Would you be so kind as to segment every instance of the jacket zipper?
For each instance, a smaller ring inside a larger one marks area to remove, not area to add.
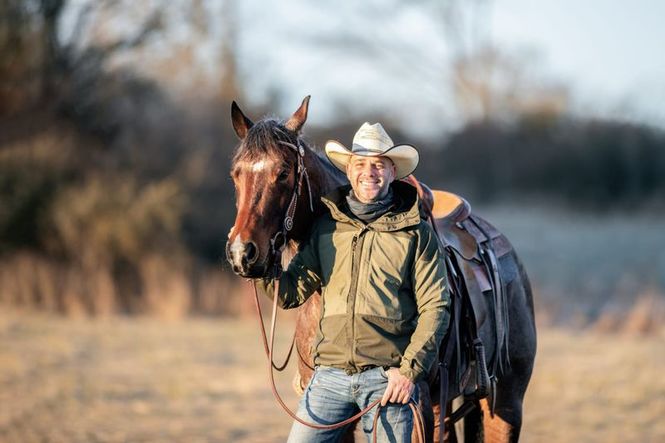
[[[367,227],[365,226],[353,237],[351,250],[352,254],[352,280],[349,295],[349,299],[351,311],[350,328],[351,348],[351,353],[349,361],[355,367],[355,354],[356,350],[355,331],[355,309],[359,276],[359,271],[362,248],[362,244],[364,242],[364,238],[363,234],[367,231]],[[357,248],[359,240],[362,242],[357,254]]]

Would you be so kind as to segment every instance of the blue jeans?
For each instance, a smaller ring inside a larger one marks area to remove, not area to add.
[[[382,397],[387,385],[387,377],[384,369],[379,367],[355,374],[347,375],[344,370],[330,367],[317,367],[300,401],[297,416],[308,422],[319,424],[333,424],[349,418],[374,401]],[[412,411],[408,405],[390,403],[381,409],[377,427],[377,440],[383,442],[410,442],[413,423]],[[289,443],[322,442],[338,442],[347,428],[331,430],[316,430],[294,421],[288,440]],[[361,418],[361,425],[368,441],[372,441],[373,425],[376,407]],[[417,386],[412,398],[417,401]]]

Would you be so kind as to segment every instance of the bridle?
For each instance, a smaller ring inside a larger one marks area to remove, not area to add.
[[[296,178],[290,201],[285,213],[281,229],[276,232],[270,240],[271,253],[274,263],[273,277],[274,287],[270,334],[270,342],[268,340],[261,310],[255,281],[253,281],[254,296],[264,347],[268,361],[269,374],[273,395],[287,414],[296,421],[308,427],[321,430],[327,430],[338,429],[356,421],[376,407],[373,425],[373,442],[377,441],[376,431],[381,407],[379,398],[353,416],[340,422],[326,425],[322,425],[305,421],[296,415],[283,401],[276,388],[273,370],[282,371],[288,364],[295,342],[295,332],[290,348],[283,364],[278,366],[274,362],[274,341],[276,322],[277,304],[279,297],[279,277],[281,273],[281,253],[288,240],[287,236],[293,228],[297,203],[302,192],[303,180],[306,181],[308,193],[310,211],[314,213],[313,201],[310,181],[304,162],[305,150],[300,140],[296,137],[296,144],[278,139],[277,143],[293,150],[296,154],[297,159]],[[420,442],[425,442],[424,421],[416,403],[411,398],[409,405],[413,414],[414,426]],[[274,127],[274,131],[289,137],[280,129]],[[307,362],[302,362],[312,369]]]
[[[296,136],[295,144],[279,138],[279,134],[288,138],[288,134],[276,126],[273,131],[277,137],[276,143],[287,147],[293,151],[296,155],[297,160],[296,165],[296,177],[290,200],[282,220],[281,226],[269,240],[270,249],[269,252],[260,264],[264,266],[268,276],[279,276],[281,272],[281,254],[289,239],[288,235],[293,228],[297,204],[302,191],[303,181],[305,181],[307,186],[309,206],[311,212],[314,213],[314,208],[311,185],[308,173],[304,163],[304,159],[306,152],[299,138]],[[273,259],[273,269],[268,269],[267,266],[271,258]],[[227,241],[227,257],[228,253],[229,244]]]
[[[271,255],[274,259],[274,264],[278,276],[281,269],[281,250],[286,244],[288,240],[287,236],[294,226],[294,220],[297,203],[302,192],[303,182],[305,180],[307,187],[310,212],[314,213],[314,208],[310,182],[308,173],[304,163],[305,149],[297,136],[296,138],[296,144],[283,140],[278,139],[277,143],[287,147],[295,152],[297,158],[296,169],[296,177],[290,201],[285,213],[280,230],[277,231],[270,240]],[[274,132],[281,134],[287,137],[289,136],[279,128],[274,128]]]

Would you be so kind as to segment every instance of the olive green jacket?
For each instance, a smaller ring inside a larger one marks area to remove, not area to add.
[[[315,290],[322,289],[322,312],[312,350],[315,364],[341,368],[352,374],[371,366],[399,367],[402,374],[415,381],[428,372],[437,355],[439,345],[448,327],[450,299],[443,256],[433,230],[420,216],[416,190],[404,182],[393,182],[392,186],[396,199],[395,207],[373,222],[366,224],[352,216],[345,201],[350,186],[342,187],[322,199],[330,211],[315,222],[309,240],[304,243],[280,278],[279,304],[286,309],[301,306]],[[272,280],[258,280],[259,286],[271,297],[274,290]]]

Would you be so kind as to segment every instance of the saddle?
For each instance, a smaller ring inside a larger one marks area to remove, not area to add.
[[[450,328],[440,350],[439,367],[445,366],[448,382],[437,381],[440,386],[446,385],[444,398],[450,399],[462,394],[468,397],[481,398],[490,396],[491,413],[493,413],[494,388],[496,379],[508,363],[508,319],[504,285],[499,273],[499,260],[513,249],[504,235],[481,218],[472,213],[470,204],[463,198],[453,193],[431,189],[410,175],[405,180],[417,188],[421,204],[421,215],[432,223],[445,251],[452,302],[452,316]],[[485,355],[484,344],[478,333],[482,326],[485,341],[491,340],[493,352],[488,361]],[[440,370],[438,374],[432,374],[433,379],[445,377]]]

